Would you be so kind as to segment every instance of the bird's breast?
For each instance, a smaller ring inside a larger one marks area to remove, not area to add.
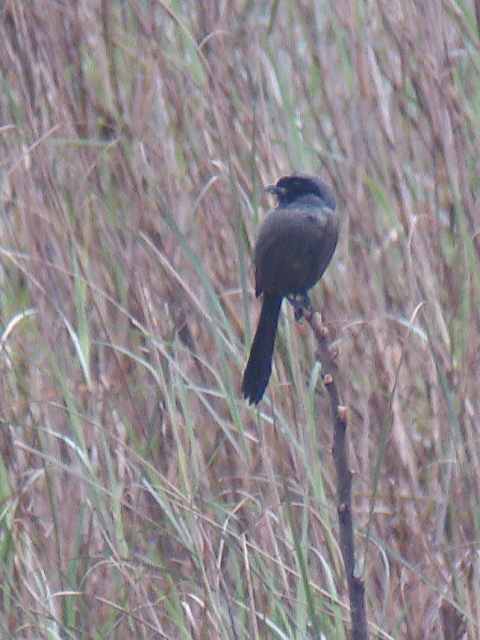
[[[257,295],[263,292],[285,295],[304,292],[312,287],[320,278],[329,262],[336,244],[338,232],[336,214],[330,209],[319,207],[299,207],[274,210],[268,214],[260,230],[255,250],[256,282]]]

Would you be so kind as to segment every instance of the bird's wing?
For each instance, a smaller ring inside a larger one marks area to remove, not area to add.
[[[312,287],[319,279],[329,263],[336,245],[338,233],[337,218],[330,209],[315,207],[301,207],[275,208],[266,217],[259,234],[255,250],[256,284],[256,292],[257,296],[264,292],[286,295],[292,293],[303,293]]]

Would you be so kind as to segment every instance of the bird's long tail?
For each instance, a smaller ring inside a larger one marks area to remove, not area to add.
[[[252,404],[257,404],[263,396],[271,374],[273,352],[282,300],[281,296],[264,294],[260,318],[258,324],[252,345],[247,365],[243,376],[242,389],[243,396]]]

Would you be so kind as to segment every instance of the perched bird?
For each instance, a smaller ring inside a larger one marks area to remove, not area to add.
[[[267,187],[266,191],[277,196],[278,205],[268,213],[260,228],[254,251],[255,277],[255,292],[257,297],[263,296],[262,309],[242,382],[242,394],[251,404],[257,404],[263,396],[271,374],[273,351],[282,301],[285,296],[296,307],[296,315],[301,316],[301,308],[310,306],[307,293],[319,280],[330,262],[337,243],[339,225],[335,199],[331,190],[317,177],[300,174],[280,178],[276,184]]]

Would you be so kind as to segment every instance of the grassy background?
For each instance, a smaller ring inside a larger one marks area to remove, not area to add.
[[[259,306],[254,300],[251,248],[256,226],[270,204],[261,187],[294,170],[314,172],[333,185],[342,219],[342,236],[335,258],[313,297],[333,331],[339,351],[339,389],[349,409],[359,570],[364,573],[372,638],[477,638],[480,632],[480,458],[480,215],[478,209],[480,141],[479,16],[469,0],[298,0],[267,0],[22,2],[11,0],[2,5],[0,31],[0,287],[0,637],[30,639],[347,638],[349,620],[345,579],[338,545],[328,404],[314,365],[311,335],[284,308],[271,384],[257,413],[239,398],[240,379]]]

